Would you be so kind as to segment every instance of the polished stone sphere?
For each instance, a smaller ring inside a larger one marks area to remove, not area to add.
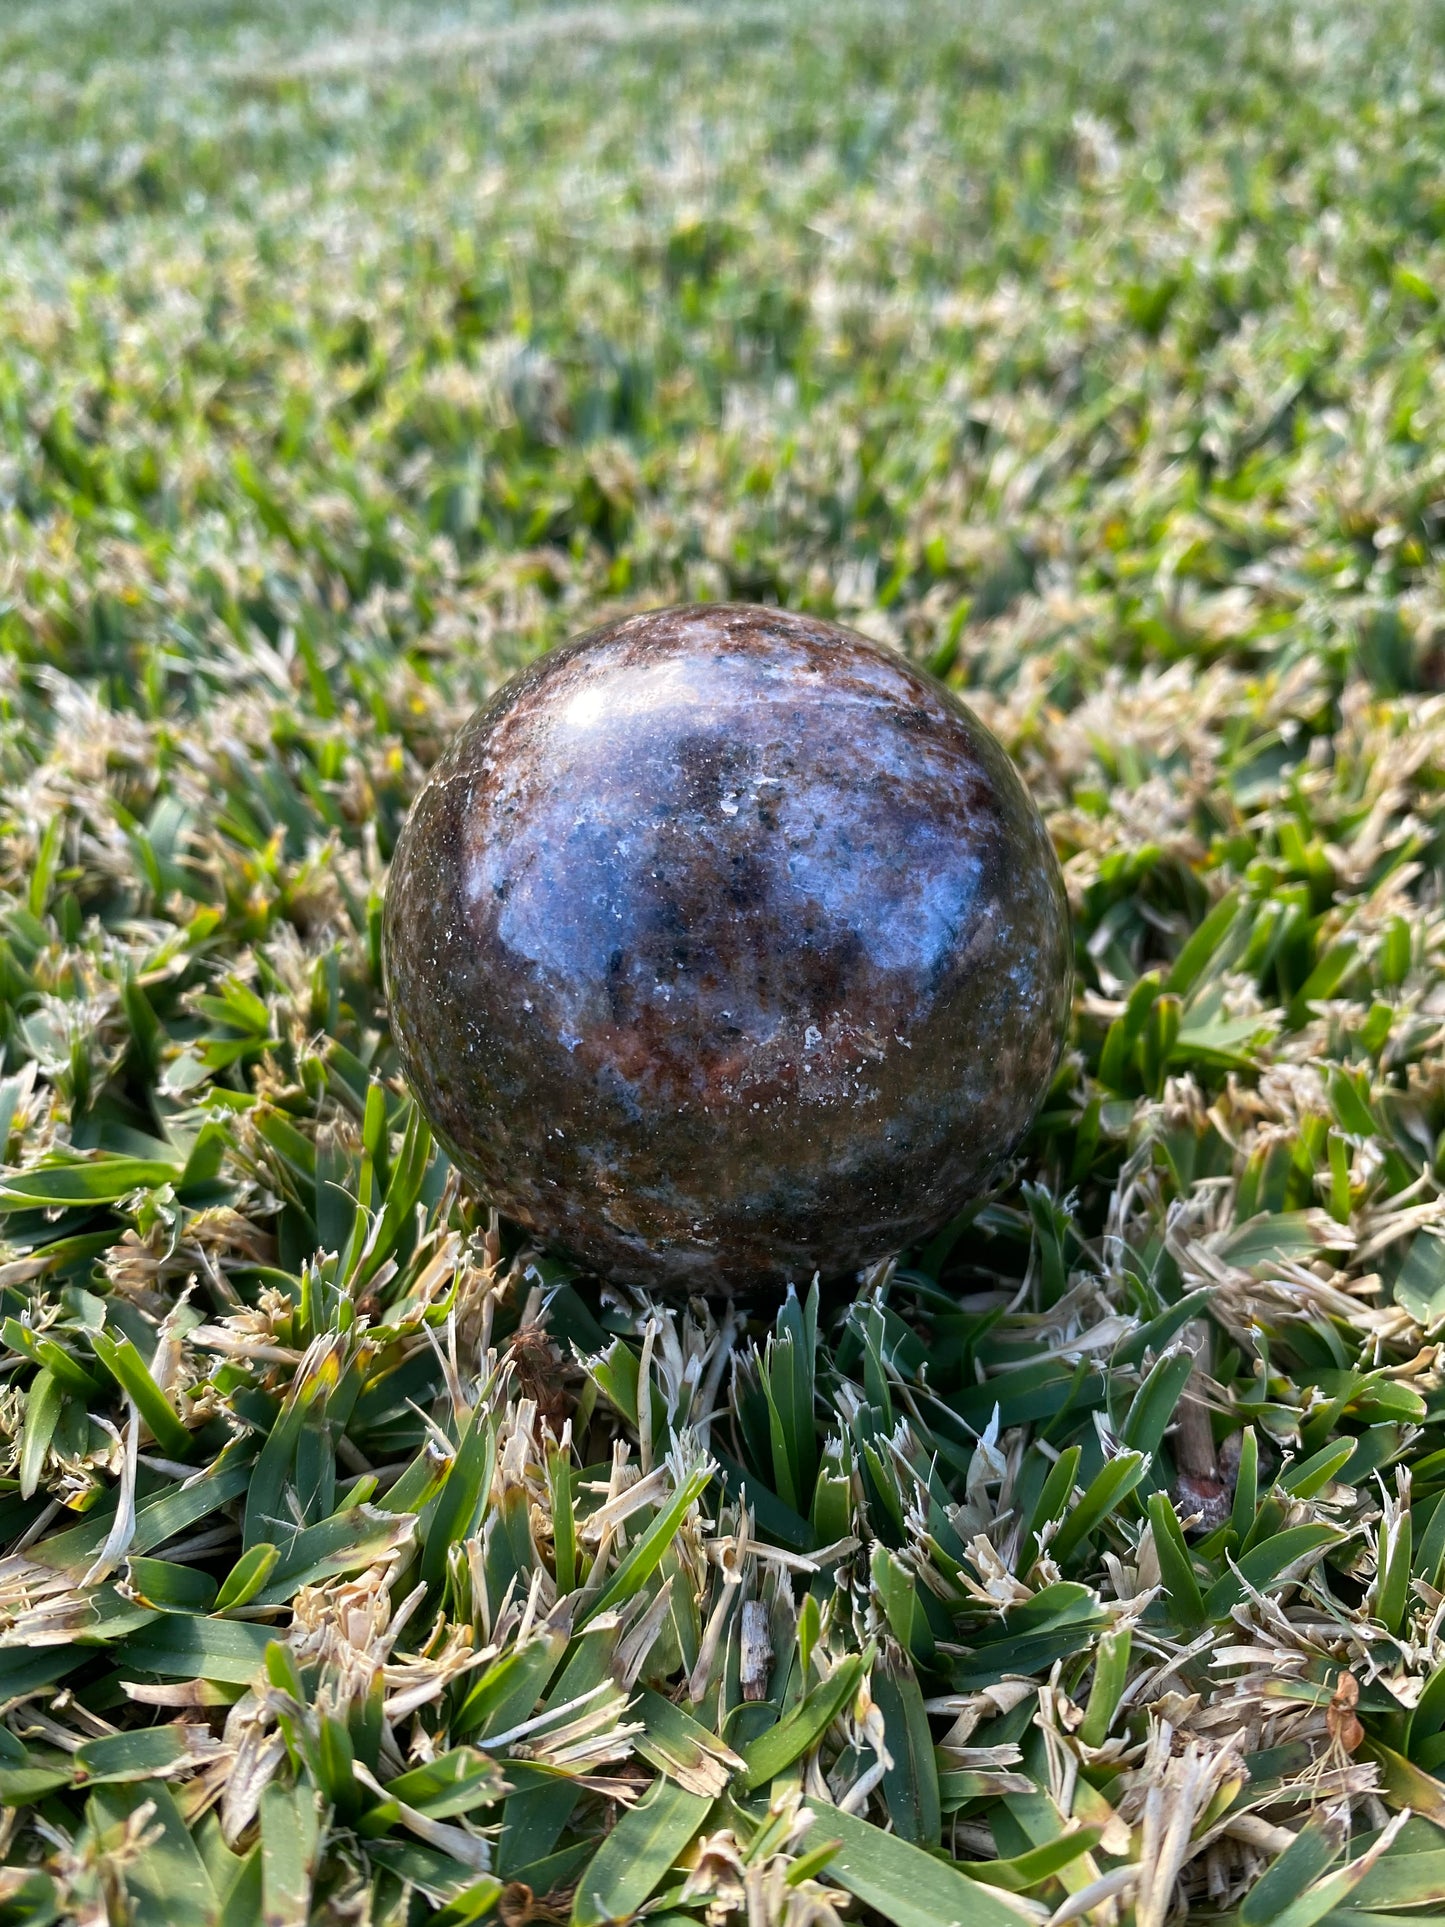
[[[871,640],[821,621],[752,606],[698,606],[647,613],[592,632],[531,664],[471,718],[420,792],[398,843],[386,901],[385,956],[393,1023],[410,1084],[458,1167],[505,1214],[606,1277],[665,1288],[722,1290],[849,1271],[928,1235],[958,1211],[1028,1128],[1058,1064],[1069,1004],[1072,947],[1060,870],[1039,814],[1001,745],[953,695]]]

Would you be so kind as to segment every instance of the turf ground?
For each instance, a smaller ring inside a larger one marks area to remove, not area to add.
[[[602,1922],[979,1922],[1408,1926],[1445,1908],[1445,1202],[1445,577],[1445,10],[1425,4],[839,5],[351,7],[324,0],[11,0],[0,15],[0,1320],[0,1923]],[[535,1255],[458,1188],[396,1075],[377,945],[388,853],[425,768],[476,698],[539,648],[625,609],[716,596],[787,602],[891,640],[964,692],[1026,772],[1067,868],[1080,970],[1070,1054],[1019,1165],[962,1223],[863,1281],[781,1309],[646,1306]],[[1176,1418],[1186,1391],[1209,1409],[1219,1489],[1195,1528]]]

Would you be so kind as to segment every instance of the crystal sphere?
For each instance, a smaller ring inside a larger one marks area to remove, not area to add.
[[[462,729],[418,796],[395,849],[383,933],[392,1019],[406,1073],[442,1144],[483,1196],[537,1237],[607,1277],[669,1290],[729,1290],[850,1271],[927,1236],[957,1212],[1028,1129],[1059,1062],[1071,995],[1071,937],[1060,869],[1038,811],[1000,743],[952,693],[869,639],[822,621],[760,607],[708,605],[645,613],[583,635],[515,675]]]

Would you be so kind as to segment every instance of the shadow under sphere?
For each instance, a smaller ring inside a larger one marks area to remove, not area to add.
[[[387,897],[384,948],[394,1025],[410,1082],[454,1161],[500,1210],[605,1275],[657,1287],[721,1290],[843,1272],[929,1234],[975,1193],[1028,1127],[1058,1063],[1070,1000],[1070,937],[1060,869],[1039,815],[1001,745],[950,693],[871,641],[823,622],[767,609],[723,605],[661,610],[594,631],[530,665],[468,722],[418,798],[398,844]]]

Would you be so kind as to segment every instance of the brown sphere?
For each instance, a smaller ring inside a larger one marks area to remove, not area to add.
[[[1038,812],[1000,744],[953,695],[871,640],[823,622],[770,609],[720,605],[659,610],[594,631],[531,664],[470,719],[418,797],[397,846],[386,903],[385,956],[393,1020],[407,1074],[443,1145],[488,1201],[604,1276],[661,1287],[714,1290],[849,1271],[932,1233],[973,1196],[1030,1124],[1058,1062],[1070,1003],[1070,935],[1060,869]]]

